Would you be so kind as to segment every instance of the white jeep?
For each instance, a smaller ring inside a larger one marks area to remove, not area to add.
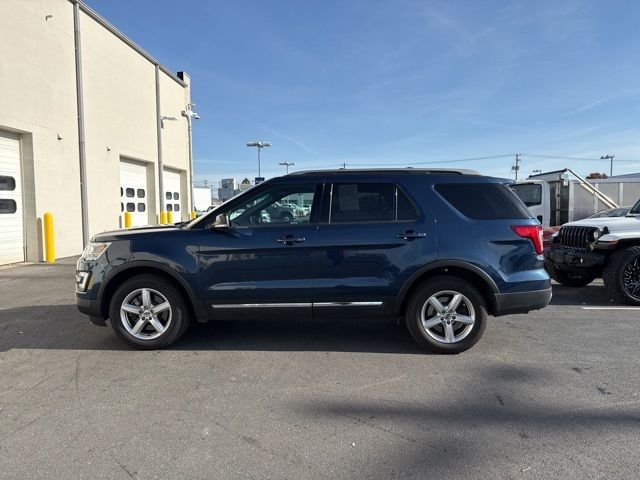
[[[587,285],[595,278],[602,277],[610,296],[615,300],[640,306],[640,202],[639,200],[626,217],[589,218],[564,224],[553,237],[551,248],[545,251],[545,267],[552,279],[564,285],[578,287]]]

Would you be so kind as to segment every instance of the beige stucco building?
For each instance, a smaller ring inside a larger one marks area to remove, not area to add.
[[[42,218],[45,212],[53,213],[57,257],[80,254],[88,237],[98,232],[123,226],[123,211],[131,211],[134,225],[158,223],[161,207],[173,211],[173,222],[189,219],[191,183],[187,118],[183,115],[190,103],[189,77],[182,73],[174,75],[143,50],[85,5],[74,0],[2,0],[0,4],[0,263],[43,260]]]

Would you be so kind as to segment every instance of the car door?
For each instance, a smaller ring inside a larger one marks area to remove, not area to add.
[[[425,264],[437,258],[437,238],[434,221],[417,207],[402,187],[392,182],[370,181],[344,181],[325,185],[325,193],[322,204],[322,218],[319,224],[316,239],[315,272],[313,306],[313,317],[330,316],[368,316],[387,315],[393,311],[398,294],[408,276]]]
[[[311,251],[313,247],[317,227],[313,207],[308,215],[300,215],[293,218],[288,215],[269,215],[269,211],[275,212],[283,201],[315,204],[317,184],[293,179],[287,183],[268,183],[255,188],[235,201],[231,200],[227,209],[215,213],[228,213],[231,226],[227,229],[206,229],[201,236],[198,254],[201,268],[200,283],[204,298],[211,309],[214,318],[234,318],[259,311],[261,315],[270,314],[280,315],[291,313],[305,318],[311,315],[313,263]]]

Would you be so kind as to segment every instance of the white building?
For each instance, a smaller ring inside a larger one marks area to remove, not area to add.
[[[58,258],[78,254],[92,234],[122,226],[123,211],[131,211],[134,225],[158,223],[161,208],[172,211],[174,222],[187,219],[191,208],[189,186],[191,181],[187,119],[182,114],[190,103],[189,77],[182,73],[175,75],[83,3],[75,0],[1,0],[0,6],[0,264],[43,260],[42,217],[46,211],[54,216],[56,252]]]

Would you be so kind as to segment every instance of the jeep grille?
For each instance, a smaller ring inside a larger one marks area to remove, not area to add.
[[[593,241],[593,231],[598,230],[594,227],[570,226],[562,226],[559,232],[559,240],[561,245],[566,247],[578,249],[587,249],[589,244]]]

